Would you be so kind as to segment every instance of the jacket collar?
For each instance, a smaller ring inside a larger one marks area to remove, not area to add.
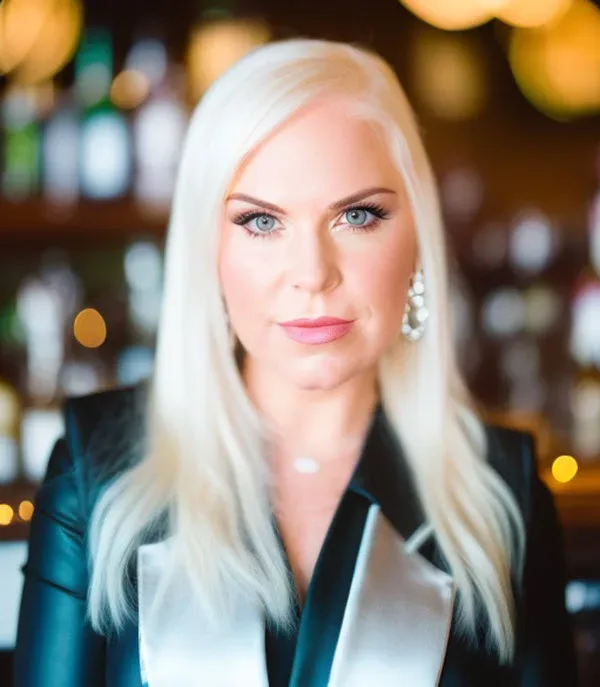
[[[400,441],[393,429],[380,400],[374,412],[361,455],[347,488],[368,499],[371,503],[379,505],[382,512],[402,537],[407,540],[426,520],[405,453]]]
[[[418,554],[412,556],[407,541],[424,520],[403,453],[380,406],[375,411],[357,466],[340,501],[320,553],[308,589],[291,658],[289,687],[356,687],[369,683],[377,667],[377,683],[383,687],[403,683],[421,687],[431,687],[438,682],[450,631],[454,591],[451,578]],[[184,579],[169,590],[169,595],[157,609],[153,609],[162,569],[168,564],[170,540],[142,545],[138,548],[139,638],[142,677],[152,687],[193,685],[194,675],[203,674],[222,684],[242,684],[263,687],[268,686],[265,652],[264,618],[260,608],[232,589],[236,617],[232,627],[212,631],[193,602],[193,592]]]

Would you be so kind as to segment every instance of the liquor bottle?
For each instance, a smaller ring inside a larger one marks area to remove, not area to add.
[[[78,165],[78,158],[81,130],[81,121],[79,113],[75,106],[70,92],[64,92],[59,97],[59,103],[48,119],[44,128],[42,143],[42,180],[45,199],[57,207],[68,207],[76,203],[80,195]]]
[[[84,34],[76,59],[75,89],[84,110],[82,126],[79,166],[82,195],[92,199],[106,200],[124,196],[130,188],[132,165],[132,146],[130,126],[125,115],[114,106],[109,97],[113,73],[112,37],[107,29],[89,29]]]
[[[39,189],[40,173],[40,129],[35,92],[31,89],[14,86],[6,94],[2,103],[0,121],[3,134],[2,158],[0,162],[2,170],[2,194],[5,198],[15,201],[23,201],[36,195]]]

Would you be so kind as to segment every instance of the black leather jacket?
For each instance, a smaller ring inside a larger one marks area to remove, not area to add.
[[[85,555],[87,524],[102,482],[95,476],[99,465],[105,477],[119,469],[115,456],[137,450],[129,427],[137,426],[143,387],[117,389],[67,401],[65,405],[66,435],[57,442],[49,460],[47,473],[37,495],[26,565],[14,663],[15,687],[141,687],[137,623],[132,623],[122,632],[108,639],[93,632],[86,620],[86,595],[89,576]],[[523,592],[518,596],[517,657],[513,666],[504,668],[484,648],[472,646],[458,634],[453,623],[438,685],[443,687],[576,687],[575,658],[569,622],[564,603],[565,571],[561,531],[551,493],[537,476],[530,434],[488,426],[489,461],[513,489],[525,518],[528,543]],[[376,435],[368,445],[369,461],[357,471],[349,488],[380,502],[382,509],[400,532],[411,532],[420,516],[414,493],[408,489],[400,493],[389,490],[410,479],[397,462],[388,460],[390,444]],[[290,639],[269,631],[265,639],[270,687],[327,687],[326,671],[313,669],[315,657],[321,650],[316,638],[321,630],[315,626]],[[352,521],[337,523],[337,530],[343,532],[342,540],[328,545],[313,577],[316,578],[314,595],[332,604],[340,593],[339,561],[353,560],[353,551],[343,551],[343,538],[353,539]],[[445,566],[435,544],[424,553],[436,565]],[[305,661],[304,667],[296,665],[290,682],[291,663]],[[376,426],[370,431],[386,434],[385,426]],[[198,685],[209,685],[198,676]]]

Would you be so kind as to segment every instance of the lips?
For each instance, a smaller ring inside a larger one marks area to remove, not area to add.
[[[281,326],[311,328],[349,324],[353,321],[328,316],[324,316],[315,319],[303,318],[295,320],[279,323]]]
[[[298,343],[316,345],[328,343],[341,338],[348,334],[353,329],[354,321],[342,320],[338,318],[324,317],[313,320],[307,319],[296,320],[289,323],[280,323],[279,325],[288,337]]]

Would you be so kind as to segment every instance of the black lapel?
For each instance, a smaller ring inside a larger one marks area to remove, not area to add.
[[[349,485],[350,489],[364,495],[370,502],[379,504],[382,512],[404,539],[408,539],[425,520],[424,514],[405,453],[380,403],[376,409],[368,441]]]
[[[326,687],[329,677],[368,511],[373,502],[379,504],[382,512],[404,538],[408,538],[425,519],[401,448],[379,404],[376,408],[356,469],[341,499],[328,531],[308,588],[303,612],[299,617],[299,626],[295,644],[294,637],[267,637],[271,655],[280,648],[287,653],[287,661],[292,661],[289,687]],[[281,665],[286,659],[279,655],[280,665],[277,672],[283,677],[287,672]]]

